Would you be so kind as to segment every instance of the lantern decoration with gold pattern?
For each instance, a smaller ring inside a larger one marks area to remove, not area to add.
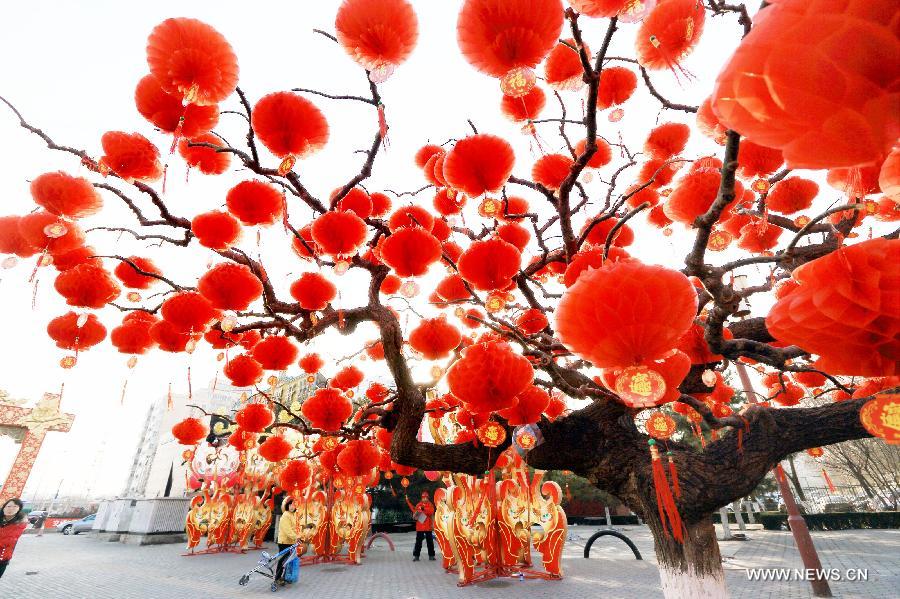
[[[673,418],[663,412],[656,411],[652,414],[646,422],[645,426],[648,433],[651,437],[661,440],[667,440],[673,435],[676,429],[676,424]]]
[[[507,435],[503,426],[499,423],[495,421],[488,421],[476,429],[476,435],[479,441],[484,445],[488,447],[497,447],[505,441]]]
[[[625,404],[635,408],[647,408],[655,406],[665,395],[666,387],[665,381],[660,374],[643,365],[626,368],[620,372],[616,379],[615,390]]]
[[[860,411],[860,420],[864,428],[873,435],[882,439],[891,444],[900,444],[900,394],[882,394],[867,402]]]

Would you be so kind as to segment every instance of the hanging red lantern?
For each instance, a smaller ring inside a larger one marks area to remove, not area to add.
[[[247,354],[240,354],[229,360],[222,371],[235,387],[247,387],[255,385],[261,381],[263,377],[263,368],[257,361]]]
[[[303,416],[307,418],[313,427],[330,432],[338,431],[342,425],[353,412],[352,403],[336,388],[323,388],[318,390],[303,403],[301,411]]]
[[[493,421],[489,421],[478,427],[476,431],[476,435],[479,441],[484,445],[492,448],[497,447],[503,443],[507,436],[505,429],[500,423]]]
[[[351,440],[346,443],[337,455],[336,460],[342,474],[349,477],[363,476],[367,474],[378,465],[380,458],[380,453],[376,447],[368,440]]]
[[[233,263],[220,263],[209,270],[198,280],[198,290],[210,303],[215,308],[226,310],[245,310],[262,295],[263,287],[259,279],[247,266]]]
[[[258,451],[259,455],[270,462],[276,463],[280,462],[288,457],[293,449],[292,445],[282,437],[278,435],[271,435],[259,446]]]
[[[105,339],[107,331],[94,314],[79,315],[71,311],[50,321],[47,326],[47,333],[56,343],[57,347],[68,350],[83,351],[101,342]]]
[[[293,92],[284,91],[268,94],[259,100],[252,111],[251,125],[255,133],[264,146],[278,157],[284,159],[279,169],[282,174],[290,171],[296,159],[315,153],[326,145],[329,135],[328,123],[320,110],[310,101]]]
[[[440,260],[441,256],[441,245],[439,240],[425,229],[419,226],[409,226],[398,229],[384,239],[380,247],[382,260],[385,264],[393,269],[398,277],[412,277],[424,275],[432,264]]]
[[[94,258],[96,251],[91,246],[81,246],[73,249],[58,253],[53,254],[53,266],[60,272],[68,270],[80,264],[89,263],[100,266],[103,264],[99,258]]]
[[[382,217],[391,209],[391,200],[386,194],[379,192],[374,192],[369,195],[372,205],[372,212],[371,216],[378,218]]]
[[[543,90],[536,85],[533,89],[523,96],[517,97],[503,95],[501,101],[501,112],[508,118],[515,122],[519,122],[532,120],[538,117],[546,104],[546,96]]]
[[[182,331],[173,325],[168,321],[162,320],[152,324],[149,329],[149,333],[152,341],[158,345],[160,350],[175,353],[183,352],[187,350],[188,344],[196,341],[201,335],[198,333],[193,334]]]
[[[22,217],[13,215],[8,216],[0,216],[0,254],[11,254],[22,258],[26,258],[38,253],[41,249],[30,244],[20,231],[19,226]]]
[[[150,333],[150,328],[159,321],[154,315],[141,311],[134,311],[124,317],[121,325],[113,329],[110,334],[110,342],[120,353],[133,354],[144,354],[156,344]]]
[[[508,425],[515,426],[529,424],[537,422],[544,411],[549,406],[551,399],[549,394],[543,389],[533,385],[529,385],[521,392],[516,396],[516,404],[508,408],[499,411],[498,415],[507,420]]]
[[[547,327],[549,322],[546,316],[542,310],[536,308],[532,308],[523,312],[516,320],[516,324],[524,333],[531,335],[538,333]]]
[[[597,108],[602,110],[614,106],[620,105],[627,101],[633,94],[637,87],[637,77],[634,72],[624,67],[613,66],[603,68],[598,87]]]
[[[460,276],[477,290],[488,291],[507,288],[512,281],[512,277],[517,274],[521,263],[521,254],[517,248],[508,242],[496,238],[473,242],[460,257],[457,263]]]
[[[681,70],[680,63],[697,45],[704,28],[705,20],[705,7],[694,0],[667,0],[659,3],[643,20],[635,38],[635,44],[638,61],[642,66],[650,70],[658,70],[666,68],[673,70],[677,69]]]
[[[136,180],[145,181],[153,181],[160,178],[163,173],[159,151],[149,140],[139,133],[127,133],[119,131],[110,131],[103,134],[101,141],[104,153],[100,160],[101,164],[126,181]]]
[[[584,71],[575,40],[570,38],[558,43],[550,52],[545,62],[544,71],[546,83],[555,89],[562,91],[572,91],[580,89],[584,84]],[[586,45],[584,50],[589,58],[591,54]]]
[[[561,154],[548,154],[539,158],[532,167],[532,178],[535,182],[544,186],[552,190],[557,190],[568,176],[571,168],[573,164],[573,160],[568,156]]]
[[[768,6],[754,17],[753,29],[744,39],[718,77],[713,97],[713,108],[723,123],[756,143],[782,150],[789,168],[811,168],[848,167],[878,163],[896,143],[899,114],[895,75],[900,46],[892,21],[897,5],[889,0],[880,0],[844,6],[821,1],[787,0]],[[885,69],[870,69],[874,64],[886,65]],[[847,40],[866,40],[863,44],[848,43]]]
[[[601,269],[585,272],[564,294],[556,310],[556,327],[560,340],[572,351],[600,368],[626,367],[660,357],[674,347],[683,333],[692,325],[697,307],[697,295],[690,281],[682,273],[657,266],[646,265],[636,261],[625,261],[610,264]]]
[[[437,318],[422,320],[416,328],[411,331],[408,341],[411,347],[422,354],[426,360],[435,360],[446,357],[452,351],[458,347],[462,339],[461,332],[446,321],[446,317],[443,315]]]
[[[403,228],[418,227],[430,232],[433,228],[435,218],[425,208],[415,205],[409,205],[397,208],[391,215],[387,223],[389,228],[392,233],[396,232]]]
[[[201,333],[215,320],[221,317],[221,312],[213,307],[207,298],[199,293],[190,291],[183,291],[172,295],[162,303],[161,312],[163,319],[169,322],[177,329],[183,332],[197,332]]]
[[[325,309],[332,300],[336,297],[337,291],[336,286],[321,274],[314,272],[308,272],[301,275],[299,279],[292,283],[290,290],[291,295],[300,305],[304,310],[316,311]]]
[[[362,219],[369,218],[372,214],[372,201],[368,193],[360,187],[353,187],[341,198],[337,205],[337,209],[341,211],[352,211]],[[334,200],[341,188],[337,188],[331,194],[332,205]]]
[[[102,208],[103,202],[101,197],[90,182],[83,178],[69,175],[62,171],[45,173],[37,177],[31,182],[30,191],[35,203],[54,215],[76,219],[92,215],[98,212]]]
[[[651,157],[655,159],[667,160],[679,154],[684,150],[690,135],[690,130],[687,125],[680,123],[665,123],[656,127],[651,131],[644,144],[644,151]]]
[[[190,144],[210,144],[220,148],[225,147],[223,141],[218,137],[210,133],[204,133],[193,137],[182,137],[178,143],[179,154],[190,167],[196,168],[202,173],[208,175],[218,175],[224,173],[231,164],[231,154],[227,152],[221,152],[211,147],[194,145]]]
[[[615,226],[619,223],[619,219],[612,217],[593,224],[591,220],[586,223],[582,233],[588,226],[592,226],[585,239],[589,243],[601,247],[605,246],[607,239]],[[632,244],[635,238],[634,232],[629,225],[624,224],[617,229],[612,239],[611,245],[622,247],[626,247]]]
[[[776,247],[779,239],[784,230],[764,220],[752,220],[741,228],[738,243],[739,248],[755,253],[759,253]]]
[[[313,222],[311,231],[313,239],[323,252],[337,256],[350,256],[356,253],[357,249],[364,243],[366,236],[366,223],[353,212],[330,211],[316,218]]]
[[[664,441],[672,437],[675,432],[675,419],[664,412],[653,412],[647,420],[645,426],[647,429],[647,434],[656,439]]]
[[[784,162],[782,154],[780,150],[760,145],[748,140],[742,140],[738,157],[739,172],[740,176],[750,179],[757,177],[762,177],[773,174]]]
[[[897,335],[900,325],[896,311],[891,312],[892,300],[897,295],[900,278],[900,262],[896,258],[900,241],[877,238],[843,248],[794,269],[793,277],[800,285],[777,302],[766,318],[767,329],[779,341],[800,347],[819,356],[814,368],[834,375],[889,376],[900,374],[896,357],[900,351]]]
[[[860,420],[864,428],[872,435],[883,439],[889,444],[900,444],[900,394],[882,394],[867,402],[860,410]]]
[[[252,357],[266,370],[285,370],[297,360],[298,349],[294,343],[284,336],[271,335],[258,342],[253,348],[251,352]]]
[[[807,454],[814,458],[821,458],[824,454],[824,450],[820,447],[815,447],[807,449]]]
[[[125,287],[136,289],[149,289],[159,279],[139,273],[137,269],[147,273],[161,275],[162,273],[150,259],[136,256],[132,256],[128,258],[128,262],[120,261],[112,273],[122,282]]]
[[[237,346],[241,341],[243,334],[239,333],[225,332],[219,329],[209,329],[202,337],[210,344],[213,349],[225,349]]]
[[[309,374],[316,374],[324,366],[324,362],[318,354],[314,353],[310,353],[303,356],[299,361],[299,365],[303,371]]]
[[[416,15],[411,4],[405,0],[344,0],[338,10],[335,21],[335,32],[338,42],[356,63],[371,72],[370,79],[374,82],[381,82],[387,79],[396,67],[407,59],[415,47],[418,36],[418,24]]]
[[[612,159],[612,149],[606,141],[597,137],[595,141],[596,150],[586,165],[587,168],[600,168],[610,163]],[[585,153],[587,142],[583,139],[576,142],[574,147],[576,155],[580,156]]]
[[[671,220],[691,226],[696,219],[707,212],[717,198],[721,177],[720,171],[713,169],[699,169],[683,176],[663,205],[664,214]],[[734,190],[735,198],[741,198],[743,194],[743,185],[736,180]],[[733,206],[732,202],[725,209],[729,210]]]
[[[496,229],[497,237],[513,245],[521,252],[525,250],[531,239],[531,234],[529,230],[518,224],[511,221],[500,226]]]
[[[258,329],[251,329],[244,332],[240,341],[240,345],[245,349],[249,351],[261,340],[261,335]]]
[[[186,102],[201,105],[217,104],[233,93],[238,81],[238,70],[237,59],[231,47],[222,35],[212,27],[196,19],[184,18],[170,18],[155,27],[148,38],[147,49],[147,60],[151,73],[166,92],[180,95]]]
[[[267,406],[257,403],[249,403],[235,413],[235,421],[240,428],[248,432],[261,433],[274,422],[274,414]]]
[[[54,287],[58,293],[66,299],[66,303],[71,306],[96,309],[101,308],[118,297],[120,293],[120,288],[105,269],[100,266],[89,263],[85,263],[60,273],[55,280]]]
[[[766,199],[766,206],[769,210],[783,214],[791,214],[810,208],[819,191],[819,186],[813,181],[799,177],[788,177],[777,183],[769,192]]]
[[[569,3],[575,10],[584,15],[592,17],[612,17],[617,15],[633,3],[632,0],[568,0]]]
[[[18,231],[25,245],[35,248],[39,251],[44,251],[54,255],[72,250],[84,244],[84,235],[79,227],[73,222],[62,219],[45,211],[33,212],[18,219]]]
[[[191,231],[197,237],[199,244],[212,249],[223,250],[235,244],[241,236],[241,226],[237,219],[225,212],[217,211],[198,214],[191,222]]]
[[[329,386],[335,388],[345,391],[352,389],[360,385],[364,379],[364,374],[360,369],[353,365],[349,365],[336,373],[329,382]]]
[[[466,196],[453,189],[443,187],[437,190],[433,199],[433,204],[436,211],[443,216],[449,216],[459,214],[466,202]]]
[[[659,404],[666,394],[667,388],[664,378],[657,372],[644,365],[628,367],[617,373],[614,391],[625,404],[631,407],[640,409],[652,407]]]
[[[208,433],[208,429],[201,421],[196,418],[187,418],[175,424],[171,430],[173,436],[177,440],[179,444],[191,446],[196,445],[206,437]]]
[[[494,77],[503,78],[504,88],[515,88],[516,79],[528,75],[518,74],[522,69],[528,73],[543,60],[556,44],[562,29],[564,8],[559,0],[537,0],[525,3],[512,3],[501,0],[466,0],[461,9],[457,24],[457,39],[464,58],[476,69]],[[531,87],[521,88],[521,94],[527,93]]]
[[[158,80],[152,75],[146,75],[139,82],[135,90],[135,102],[138,112],[154,126],[167,133],[177,133],[186,138],[194,138],[209,132],[217,125],[219,118],[219,110],[215,104],[210,105],[184,104],[180,94],[170,93],[163,89]]]
[[[499,191],[507,181],[512,172],[515,160],[514,151],[510,144],[500,137],[487,134],[475,134],[458,141],[447,156],[443,166],[443,172],[449,186],[471,197],[479,197],[486,193]]]
[[[300,492],[306,488],[310,483],[312,474],[309,466],[306,460],[301,460],[295,459],[287,463],[285,467],[279,475],[279,484],[286,493],[291,494],[295,494]]]
[[[226,198],[226,204],[229,212],[237,218],[245,225],[269,225],[281,220],[284,204],[283,197],[273,185],[255,180],[249,180],[239,183],[228,191]]]
[[[533,369],[527,358],[515,353],[506,343],[492,342],[472,345],[463,351],[462,358],[454,363],[447,372],[447,380],[451,393],[462,401],[470,412],[481,413],[505,409],[513,405],[516,397],[532,382],[534,374]]]

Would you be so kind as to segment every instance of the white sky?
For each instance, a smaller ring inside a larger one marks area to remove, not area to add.
[[[16,105],[28,120],[62,144],[83,148],[97,157],[100,137],[107,130],[140,131],[166,152],[171,138],[157,134],[133,107],[133,87],[147,71],[144,49],[151,27],[171,16],[193,16],[212,25],[227,37],[237,53],[241,71],[240,84],[254,104],[264,93],[298,87],[366,96],[364,73],[332,41],[311,32],[314,27],[332,31],[338,2],[193,2],[55,1],[7,3],[0,29],[0,93]],[[46,321],[69,310],[51,288],[56,272],[44,268],[40,273],[36,309],[31,308],[33,258],[0,275],[0,307],[5,318],[0,356],[0,386],[18,397],[37,399],[45,391],[57,391],[65,380],[64,410],[78,416],[71,434],[50,433],[24,496],[54,494],[117,493],[125,481],[147,407],[173,383],[175,391],[185,392],[187,363],[191,364],[195,389],[205,385],[215,374],[214,354],[204,345],[191,357],[158,352],[142,357],[132,375],[124,405],[119,404],[128,359],[106,343],[81,355],[77,368],[66,373],[56,365],[63,355],[45,335]],[[426,141],[439,143],[468,134],[467,117],[483,132],[499,133],[516,145],[516,174],[527,178],[536,155],[529,149],[528,138],[500,114],[498,82],[473,70],[459,54],[454,28],[461,0],[414,1],[421,31],[416,51],[381,88],[390,127],[390,147],[377,158],[374,177],[364,183],[369,190],[414,190],[425,183],[411,156]],[[307,187],[321,198],[357,172],[363,156],[351,152],[369,147],[377,124],[375,112],[369,105],[307,96],[323,110],[332,127],[327,149],[296,166]],[[0,106],[0,214],[22,214],[34,209],[26,182],[45,171],[60,169],[84,175],[75,157],[47,150],[36,137],[19,128],[11,112]],[[698,105],[711,91],[714,77],[740,37],[735,18],[709,18],[701,46],[684,64],[697,78],[681,87],[669,72],[654,74],[657,87],[675,101]],[[192,173],[186,186],[184,164],[177,155],[171,158],[165,199],[174,213],[188,218],[223,204],[225,191],[247,174],[231,173],[215,178]],[[88,239],[102,253],[150,255],[173,278],[191,286],[215,255],[193,244],[189,253],[179,248],[145,251],[147,244],[106,232],[93,232]],[[615,125],[600,114],[600,133],[613,139],[621,132],[634,151],[659,118],[659,104],[642,89],[625,106],[625,118]],[[303,270],[313,268],[291,254],[280,226],[262,232],[263,261],[285,297],[288,284]],[[689,237],[679,229],[670,239],[657,234],[630,250],[646,262],[679,265],[689,246]],[[107,195],[103,213],[82,222],[83,226],[133,224],[133,218],[114,197]],[[363,302],[360,289],[367,276],[352,272],[339,279],[329,275],[340,286],[344,308]],[[237,116],[223,115],[217,130],[237,146],[243,141],[245,122]],[[631,56],[635,25],[621,25],[609,54]],[[586,41],[594,51],[599,47],[607,22],[581,18]],[[315,350],[334,357],[349,353],[347,340],[332,334],[317,344]],[[719,148],[696,133],[688,148],[689,156],[718,152]],[[563,147],[554,125],[538,125],[549,152]],[[0,439],[0,481],[16,450],[8,438]],[[298,226],[308,221],[310,210],[289,198],[292,222]],[[109,330],[120,322],[121,313],[107,308],[98,314]],[[571,118],[581,118],[580,95],[566,93]],[[242,248],[257,253],[255,233],[246,230]],[[669,111],[661,120],[692,122],[692,115]],[[606,189],[596,180],[589,186],[592,196],[602,200]],[[551,94],[543,117],[560,115]],[[430,208],[432,193],[422,192],[416,200]],[[235,95],[221,106],[223,110],[239,108]],[[514,187],[511,192],[532,199],[538,207],[538,197]],[[353,339],[375,338],[370,328]],[[424,282],[421,301],[434,285]],[[264,152],[265,160],[275,166],[276,160]],[[437,280],[441,273],[435,271],[426,281]],[[573,142],[580,137],[570,125]]]

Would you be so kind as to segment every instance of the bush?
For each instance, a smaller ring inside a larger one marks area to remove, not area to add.
[[[803,516],[808,528],[815,531],[825,531],[859,529],[895,529],[900,528],[900,512],[852,512],[817,514],[807,514]],[[764,528],[768,530],[787,530],[787,515],[779,513],[764,513],[759,516]]]
[[[734,524],[738,524],[734,512],[729,511],[728,514],[728,519],[729,523]],[[713,523],[717,524],[721,524],[721,520],[719,512],[715,512],[712,516]],[[747,512],[741,512],[741,515],[745,524],[750,522]],[[754,514],[755,519],[759,514]]]

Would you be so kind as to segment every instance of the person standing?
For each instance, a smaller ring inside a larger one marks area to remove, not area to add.
[[[27,526],[23,509],[23,502],[18,498],[12,498],[7,501],[0,512],[0,576],[1,578],[13,554],[14,549],[20,537]]]
[[[416,524],[416,537],[413,554],[413,561],[419,561],[423,538],[427,543],[429,560],[435,560],[435,554],[433,536],[433,517],[435,510],[434,506],[427,491],[423,491],[421,495],[421,501],[414,506],[410,501],[408,497],[404,497],[413,514]]]
[[[43,511],[37,518],[33,524],[33,528],[37,530],[37,536],[42,538],[44,531],[44,526],[45,522],[48,517],[48,511]]]
[[[289,548],[296,543],[298,535],[296,517],[296,507],[293,501],[289,497],[285,501],[287,504],[287,509],[283,508],[283,512],[279,519],[277,541],[279,552]],[[283,586],[287,582],[283,579],[285,566],[288,560],[294,556],[295,552],[291,550],[280,557],[276,567],[275,577],[277,582]]]

